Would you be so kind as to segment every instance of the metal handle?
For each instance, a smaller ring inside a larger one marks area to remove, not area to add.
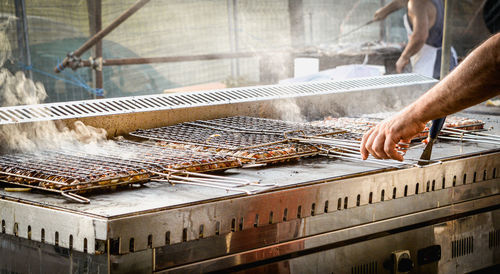
[[[446,119],[446,117],[444,117],[432,121],[432,124],[429,131],[429,138],[432,139],[436,139],[442,128]]]

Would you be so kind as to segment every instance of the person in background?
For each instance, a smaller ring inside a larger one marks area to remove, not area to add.
[[[479,103],[485,100],[500,94],[500,32],[490,38],[476,49],[470,53],[460,65],[446,77],[423,95],[396,115],[389,119],[384,121],[368,131],[363,137],[361,145],[361,154],[363,159],[367,159],[370,154],[379,159],[388,159],[403,160],[403,155],[397,151],[396,146],[400,141],[407,143],[417,134],[423,130],[426,123],[430,120],[436,119],[456,112]]]
[[[444,10],[444,5],[443,0],[393,0],[385,6],[376,11],[374,15],[374,21],[383,20],[390,14],[406,6],[409,11],[404,16],[404,25],[408,35],[408,43],[396,63],[396,72],[401,73],[405,67],[411,62],[412,72],[439,79],[440,78],[441,56],[441,49],[443,34]],[[451,48],[450,70],[457,66],[457,56],[455,50]]]

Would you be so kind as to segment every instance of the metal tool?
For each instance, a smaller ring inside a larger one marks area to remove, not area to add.
[[[378,20],[373,19],[347,32],[340,34],[333,39],[333,40],[337,40],[341,38],[349,35],[359,30],[364,27],[369,25],[377,21]]]
[[[444,79],[450,70],[451,46],[451,37],[448,26],[451,23],[449,14],[451,7],[449,0],[444,1],[445,6],[443,28],[442,51],[441,57],[440,80]],[[443,117],[432,121],[431,127],[429,131],[428,143],[422,154],[420,158],[422,160],[430,160],[431,155],[432,151],[432,147],[440,131],[444,124],[446,117]],[[423,161],[419,161],[418,165],[426,165],[427,163]]]
[[[422,166],[428,164],[431,156],[432,150],[433,145],[436,140],[438,135],[442,128],[446,119],[446,117],[444,117],[439,119],[433,120],[429,132],[428,142],[423,152],[420,157],[420,161],[417,164]]]

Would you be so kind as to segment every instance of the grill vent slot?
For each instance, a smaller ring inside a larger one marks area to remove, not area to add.
[[[454,258],[467,255],[473,253],[473,246],[474,248],[473,241],[474,240],[473,236],[469,236],[471,237],[466,237],[452,242],[452,258]]]
[[[378,265],[376,261],[373,261],[371,262],[360,265],[354,266],[351,268],[351,274],[374,274],[378,273]]]
[[[327,94],[379,88],[432,83],[436,80],[415,74],[401,74],[399,75],[390,75],[360,79],[341,80],[318,83],[298,83],[286,85],[275,85],[195,92],[188,94],[168,94],[128,97],[57,103],[3,107],[0,111],[0,125],[65,119],[138,112],[170,109],[239,102],[245,102],[275,98],[293,97],[303,95]]]
[[[490,249],[491,249],[495,248],[500,247],[500,229],[499,229],[489,232],[489,245],[488,245]]]

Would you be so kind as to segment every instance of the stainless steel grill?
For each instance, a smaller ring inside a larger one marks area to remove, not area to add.
[[[145,168],[150,179],[144,186],[131,191],[101,192],[93,195],[91,204],[69,203],[53,194],[0,191],[1,250],[0,266],[20,272],[41,269],[49,273],[67,266],[71,272],[135,272],[176,273],[249,270],[255,272],[284,270],[291,272],[347,273],[368,266],[380,273],[385,271],[383,262],[398,254],[404,254],[414,261],[416,273],[468,272],[499,263],[498,247],[488,243],[500,228],[495,220],[500,218],[499,200],[500,190],[500,156],[497,138],[484,132],[475,133],[455,131],[448,136],[459,141],[435,143],[433,156],[438,162],[421,168],[405,163],[386,166],[371,161],[339,160],[339,156],[303,158],[291,164],[275,165],[265,168],[245,168],[229,169],[218,175],[172,169],[159,170],[171,164],[169,160],[156,161],[156,151],[166,148],[181,151],[202,147],[214,157],[224,150],[200,145],[169,145],[165,142],[132,145],[120,140],[116,148],[94,153],[95,158]],[[434,84],[434,80],[419,76],[398,75],[389,77],[284,86],[255,87],[168,96],[158,96],[75,102],[81,113],[71,112],[77,107],[72,104],[28,106],[29,112],[36,108],[47,109],[54,115],[37,119],[60,119],[69,126],[77,119],[93,126],[105,128],[113,136],[138,130],[192,122],[212,128],[220,128],[221,123],[209,124],[198,122],[234,116],[249,116],[278,119],[280,115],[275,103],[295,102],[305,117],[356,116],[384,111],[396,111],[413,100]],[[285,150],[302,145],[308,149],[314,141],[320,149],[323,141],[345,153],[358,148],[357,135],[318,136],[298,133],[273,146]],[[25,109],[19,108],[1,109],[2,123],[35,121]],[[473,117],[487,122],[486,127],[500,128],[500,114],[478,115]],[[459,254],[452,252],[458,240],[464,246],[473,241],[474,248]],[[413,147],[406,153],[406,159],[416,158],[422,151]],[[238,134],[252,134],[253,126],[242,129],[225,128],[244,132]],[[420,262],[422,254],[434,254],[440,254]],[[267,153],[267,146],[247,150]],[[80,157],[80,153],[65,150],[65,153]],[[141,154],[143,146],[152,153]],[[58,258],[53,263],[46,258]],[[235,127],[228,122],[224,126]]]

